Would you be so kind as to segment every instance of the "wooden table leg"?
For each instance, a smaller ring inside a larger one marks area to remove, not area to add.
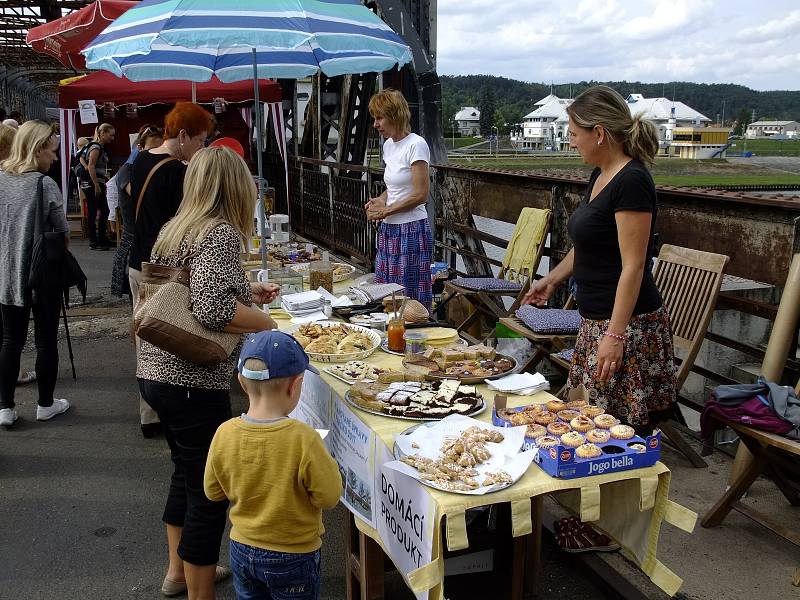
[[[384,596],[384,554],[382,549],[379,544],[363,533],[359,532],[361,577],[360,582],[361,600],[383,600]]]
[[[538,593],[538,585],[541,578],[541,568],[542,530],[544,510],[543,506],[544,500],[544,496],[541,495],[531,498],[531,515],[533,531],[527,538],[527,545],[528,567],[525,578],[525,593],[534,595]]]
[[[359,533],[355,526],[354,520],[354,516],[348,512],[345,535],[346,536],[345,545],[346,585],[346,600],[359,600],[360,596],[360,561],[357,553],[358,547],[358,537]]]
[[[767,463],[767,456],[762,450],[745,469],[738,478],[706,514],[701,521],[702,527],[713,527],[719,525],[724,519],[732,508],[732,502],[740,499],[744,493],[748,490],[757,477],[762,473]]]

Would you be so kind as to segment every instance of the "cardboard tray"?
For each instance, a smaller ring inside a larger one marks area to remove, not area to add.
[[[564,479],[570,479],[652,466],[660,460],[661,432],[655,434],[644,439],[638,436],[625,440],[610,439],[609,442],[595,444],[605,452],[600,457],[584,459],[576,456],[575,449],[560,444],[550,448],[540,448],[533,461],[547,473],[553,477]],[[496,394],[492,414],[492,423],[497,426],[512,427],[514,426],[497,415],[497,409],[506,407],[506,395]],[[534,439],[526,437],[523,450],[537,447]],[[629,448],[629,445],[637,443],[645,445],[647,451],[643,452]],[[521,410],[526,407],[510,408],[511,411]]]

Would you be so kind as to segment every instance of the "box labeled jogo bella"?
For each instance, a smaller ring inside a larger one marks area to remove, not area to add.
[[[561,444],[548,448],[540,448],[534,458],[534,462],[547,473],[556,478],[569,479],[652,466],[660,459],[661,437],[660,431],[643,439],[638,436],[625,440],[612,439],[608,442],[595,444],[602,450],[603,455],[592,458],[581,458],[576,456],[575,449]],[[493,425],[512,428],[512,424],[498,416],[498,410],[506,408],[506,397],[499,394],[495,396],[492,418]],[[570,391],[568,400],[587,399],[586,389],[581,386]],[[524,450],[538,447],[534,439],[525,437]],[[523,410],[525,406],[508,410]]]

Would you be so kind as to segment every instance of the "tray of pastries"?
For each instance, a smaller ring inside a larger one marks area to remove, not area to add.
[[[353,266],[345,263],[337,262],[330,262],[333,272],[333,282],[340,282],[351,278],[357,269]],[[301,264],[292,264],[288,267],[294,271],[303,276],[304,280],[308,281],[310,277],[310,263],[303,263]]]
[[[399,463],[389,463],[390,467],[417,479],[423,484],[444,491],[465,494],[484,494],[505,488],[516,482],[527,471],[535,453],[522,451],[522,431],[496,427],[454,414],[441,422],[417,424],[395,437],[394,456]]]
[[[380,343],[381,339],[378,333],[367,328],[355,325],[329,321],[322,321],[314,323],[292,326],[285,331],[291,335],[299,342],[311,359],[319,362],[342,363],[355,360],[363,360],[373,353]]]
[[[464,383],[477,383],[509,374],[518,366],[514,358],[497,353],[494,349],[484,345],[474,345],[463,348],[459,347],[439,348],[428,348],[421,356],[407,357],[403,360],[403,364],[408,370],[420,373],[430,380],[443,379],[457,379]]]
[[[482,397],[475,387],[455,380],[425,381],[415,374],[382,374],[376,383],[359,382],[353,385],[344,397],[347,402],[366,412],[403,419],[426,421],[439,420],[451,414],[471,416],[479,414],[485,410],[486,405]]]
[[[382,375],[392,375],[400,372],[389,368],[378,367],[362,361],[354,360],[324,368],[325,372],[342,381],[351,385],[360,381],[369,382],[377,382]]]

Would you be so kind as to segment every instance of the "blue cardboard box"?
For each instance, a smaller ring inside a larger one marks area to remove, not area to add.
[[[534,462],[548,474],[557,478],[570,479],[652,466],[660,459],[661,433],[657,433],[644,439],[638,436],[625,440],[610,439],[609,442],[595,444],[604,451],[600,457],[586,459],[576,456],[575,448],[559,445],[549,448],[541,448],[534,457]],[[512,424],[498,416],[497,409],[506,407],[506,397],[499,394],[495,396],[492,418],[493,425],[512,428]],[[525,437],[524,450],[536,448],[535,439]],[[630,447],[635,444],[644,445],[645,451]],[[513,411],[520,411],[527,407],[510,408]]]

